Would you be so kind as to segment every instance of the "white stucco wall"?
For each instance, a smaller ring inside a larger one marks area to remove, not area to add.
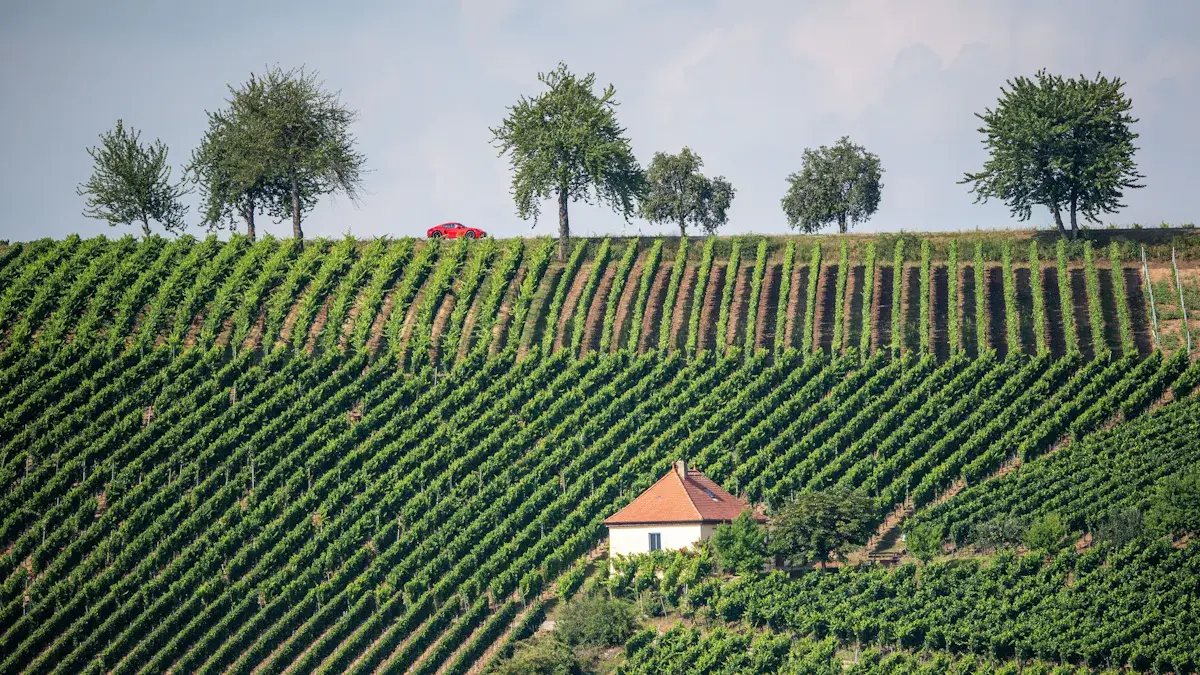
[[[649,552],[649,534],[655,532],[661,534],[662,550],[683,549],[711,535],[716,526],[703,526],[699,523],[679,525],[655,525],[609,526],[609,556]]]

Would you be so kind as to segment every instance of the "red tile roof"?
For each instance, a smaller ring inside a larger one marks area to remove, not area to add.
[[[604,521],[606,525],[619,525],[677,523],[719,523],[732,521],[751,506],[731,495],[710,479],[694,469],[685,468],[686,478],[681,477],[679,463],[675,463],[669,472],[627,506]],[[753,514],[761,523],[767,521],[765,516],[754,509]]]

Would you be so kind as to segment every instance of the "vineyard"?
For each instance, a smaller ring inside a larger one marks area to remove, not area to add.
[[[1031,239],[850,238],[578,240],[564,264],[553,260],[554,240],[246,240],[64,238],[4,245],[0,259],[0,673],[477,673],[540,625],[560,579],[575,573],[604,540],[603,522],[683,458],[735,494],[776,505],[795,492],[845,485],[874,497],[881,537],[901,510],[944,529],[950,541],[997,513],[1035,516],[1058,508],[1084,529],[1108,506],[1138,506],[1155,482],[1196,464],[1200,283],[1187,241],[1145,246],[1119,242],[1062,246]],[[730,586],[705,585],[697,601],[719,619],[749,622],[763,635],[678,632],[644,641],[626,672],[653,672],[678,650],[830,665],[830,642],[926,649],[953,663],[981,656],[1181,670],[1195,665],[1197,545],[1146,550],[1100,547],[1044,565],[1019,557],[978,565],[851,571],[805,580],[772,577]],[[1128,591],[1150,587],[1164,598],[1146,618]],[[784,631],[804,639],[801,657],[779,651]],[[879,667],[901,672],[903,657],[874,655]]]

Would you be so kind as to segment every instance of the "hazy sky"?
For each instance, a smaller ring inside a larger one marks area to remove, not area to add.
[[[0,201],[0,239],[137,231],[85,218],[75,187],[91,173],[87,148],[118,119],[168,143],[176,175],[205,128],[205,111],[223,107],[228,85],[273,64],[314,68],[361,116],[354,129],[368,161],[367,193],[358,209],[343,198],[321,204],[306,220],[306,235],[419,235],[438,221],[459,220],[501,236],[554,232],[556,211],[549,202],[537,227],[514,216],[508,164],[490,144],[490,132],[520,95],[540,92],[536,75],[563,60],[577,73],[596,72],[599,83],[616,85],[620,117],[644,166],[655,151],[677,151],[686,144],[703,156],[706,174],[727,176],[737,190],[726,233],[787,231],[779,202],[804,148],[832,143],[845,133],[880,156],[885,172],[881,208],[863,231],[930,230],[1015,226],[1004,204],[977,205],[957,179],[985,161],[974,113],[994,104],[1005,79],[1045,67],[1065,75],[1102,73],[1127,80],[1139,132],[1137,159],[1148,187],[1126,195],[1127,208],[1105,222],[1195,222],[1200,210],[1196,168],[1200,153],[1200,3],[1195,0],[971,0],[591,0],[464,0],[460,2],[160,1],[9,0],[0,5]],[[577,234],[657,232],[659,228],[581,204],[572,205],[572,230]],[[290,226],[267,222],[259,229],[290,236]],[[1048,212],[1038,209],[1032,224],[1049,226]],[[203,234],[193,207],[188,232]]]

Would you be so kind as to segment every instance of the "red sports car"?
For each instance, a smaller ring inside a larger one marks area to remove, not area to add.
[[[443,223],[431,228],[427,232],[428,238],[443,238],[452,239],[463,237],[470,239],[482,238],[486,236],[486,232],[477,228],[467,227],[460,223],[456,222]]]

